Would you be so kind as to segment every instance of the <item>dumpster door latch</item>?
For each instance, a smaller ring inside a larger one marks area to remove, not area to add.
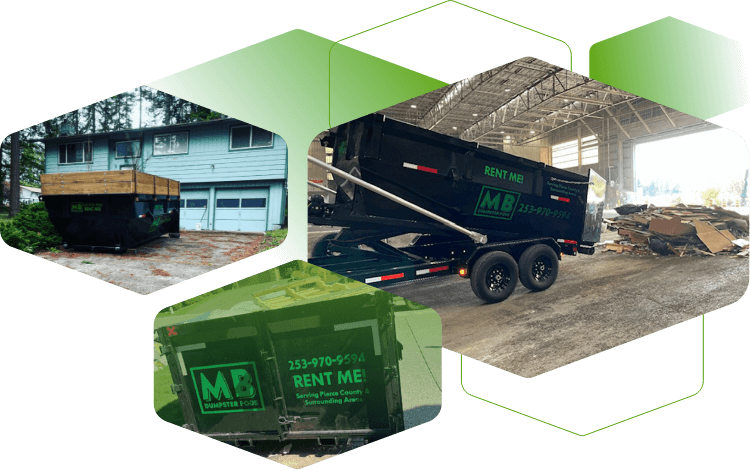
[[[279,416],[278,420],[281,425],[288,425],[296,423],[300,421],[306,421],[315,420],[319,417],[312,417],[290,416]]]
[[[177,394],[183,391],[184,389],[184,387],[182,385],[178,384],[172,384],[171,386],[171,390],[173,394]]]

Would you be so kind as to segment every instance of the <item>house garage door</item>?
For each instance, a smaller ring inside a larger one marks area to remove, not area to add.
[[[208,212],[209,190],[183,190],[180,195],[180,228],[185,229],[192,230],[196,229],[196,224],[200,223],[203,230],[208,229]]]
[[[267,224],[267,212],[268,188],[254,188],[252,189],[226,189],[216,190],[215,220],[214,229],[217,230],[262,232],[266,230]]]

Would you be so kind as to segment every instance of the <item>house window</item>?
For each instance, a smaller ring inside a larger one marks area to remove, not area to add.
[[[59,145],[59,164],[84,163],[88,163],[92,162],[92,153],[91,142],[81,142],[77,143],[72,143]]]
[[[193,199],[191,200],[187,200],[186,203],[186,208],[194,209],[207,208],[207,199]]]
[[[188,132],[178,132],[176,133],[162,134],[154,136],[153,155],[169,155],[184,154],[188,153]]]
[[[141,155],[141,148],[140,141],[135,140],[131,141],[122,141],[116,143],[116,158],[139,158]]]
[[[273,133],[257,127],[249,125],[243,126],[235,126],[230,129],[230,150],[236,150],[254,148],[271,147],[273,144]]]
[[[216,207],[219,208],[239,208],[239,199],[217,199]]]
[[[243,208],[266,208],[266,198],[250,198],[248,199],[242,199],[241,206]]]

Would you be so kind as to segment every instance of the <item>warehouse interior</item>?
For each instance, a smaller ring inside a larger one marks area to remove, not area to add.
[[[635,150],[641,144],[720,129],[719,126],[596,81],[538,59],[526,57],[392,106],[379,112],[385,116],[423,128],[585,175],[590,168],[608,180],[605,209],[636,201],[638,191]],[[309,164],[310,180],[328,186],[330,176],[318,167]],[[321,160],[325,158],[325,150],[314,142],[309,154]],[[729,201],[730,206],[739,206],[739,197]],[[321,193],[320,189],[310,186],[311,193]]]
[[[653,252],[648,243],[628,238],[627,233],[648,237],[650,224],[637,226],[629,216],[619,216],[615,208],[627,204],[654,204],[657,218],[672,219],[662,208],[687,219],[705,217],[689,211],[702,211],[720,227],[726,217],[744,218],[744,238],[746,244],[748,159],[745,144],[729,131],[713,124],[545,62],[526,57],[379,111],[389,118],[584,175],[593,170],[606,180],[603,232],[594,256],[564,256],[555,286],[538,293],[519,286],[509,298],[499,303],[485,303],[474,295],[468,281],[456,275],[398,283],[380,288],[438,311],[443,325],[443,347],[526,378],[535,376],[734,303],[744,295],[748,285],[747,249],[724,240],[729,249],[709,249],[701,245],[675,244],[668,253]],[[309,196],[320,195],[332,203],[336,187],[333,175],[317,165],[309,164]],[[308,255],[315,256],[318,241],[337,235],[339,227],[311,224],[308,228]],[[712,179],[735,182],[715,192],[733,196],[704,198],[698,189],[689,194],[684,188]],[[331,164],[333,150],[320,146],[320,136],[310,145],[309,156]],[[412,235],[385,239],[386,244],[398,248],[412,244]],[[651,208],[638,213],[651,217]],[[647,178],[654,178],[649,191]]]

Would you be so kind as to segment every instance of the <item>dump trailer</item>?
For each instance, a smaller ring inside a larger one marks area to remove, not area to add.
[[[132,170],[115,170],[41,175],[42,199],[49,214],[50,220],[62,238],[64,247],[83,250],[123,252],[166,234],[173,238],[179,238],[179,211],[180,183],[176,181]]]
[[[368,286],[335,275],[335,283],[323,275],[260,284],[252,295],[239,296],[234,290],[221,293],[222,309],[207,311],[190,320],[156,329],[157,336],[172,376],[172,391],[176,393],[185,419],[184,427],[212,438],[240,446],[252,446],[254,441],[316,440],[320,444],[362,444],[403,430],[404,426],[394,312],[391,295]]]
[[[339,233],[327,235],[313,247],[311,263],[363,282],[379,286],[452,274],[469,278],[475,295],[488,302],[498,302],[510,296],[518,281],[533,291],[545,290],[555,282],[561,255],[592,254],[600,236],[606,181],[591,170],[584,176],[387,118],[374,113],[330,130],[320,141],[332,151],[332,165],[308,156],[309,162],[326,168],[333,175],[336,186],[335,202],[327,205],[320,196],[311,197],[308,206],[308,221],[317,225],[342,227]],[[383,240],[406,234],[416,234],[409,246],[396,248]]]

